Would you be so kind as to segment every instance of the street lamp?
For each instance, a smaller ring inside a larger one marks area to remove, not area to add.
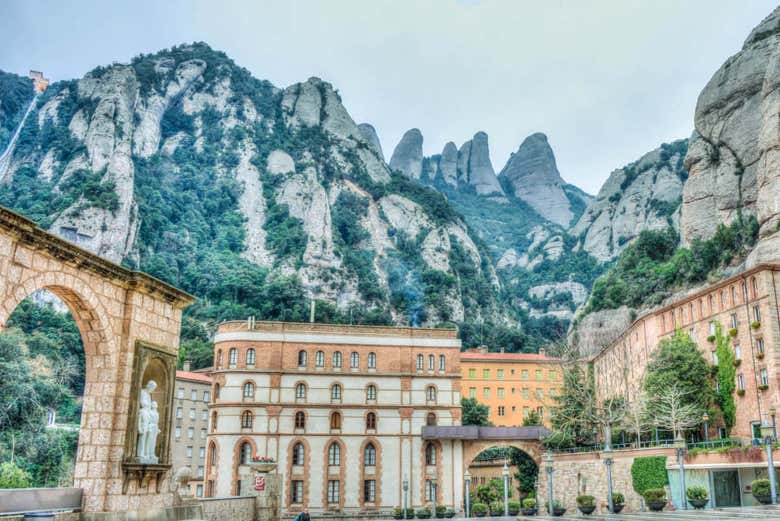
[[[607,495],[609,512],[614,514],[613,493],[613,489],[611,467],[613,463],[612,452],[611,447],[607,446],[604,450],[603,456],[607,471],[607,481],[608,493]]]
[[[408,497],[409,481],[405,478],[402,483],[403,492],[404,496],[403,507],[404,509],[403,518],[407,520],[408,510]]]
[[[434,517],[436,515],[437,497],[437,492],[438,480],[436,476],[431,479],[432,489],[433,512]]]
[[[508,499],[509,476],[509,470],[506,460],[502,470],[503,481],[504,485],[504,516],[507,517],[509,516],[508,502],[509,498]]]
[[[772,405],[769,409],[769,413],[772,419],[772,426],[773,436],[774,440],[777,440],[776,418],[776,409],[774,405]]]
[[[773,426],[771,425],[765,420],[761,428],[761,434],[766,444],[768,472],[770,484],[771,500],[772,505],[776,504],[776,482],[774,465],[773,460],[772,442],[773,440]]]
[[[544,460],[545,468],[548,474],[548,504],[549,514],[552,515],[553,513],[553,464],[552,454],[550,450],[548,450],[545,455]]]
[[[678,433],[674,441],[674,446],[677,452],[680,475],[680,480],[681,500],[684,509],[688,509],[686,493],[684,461],[684,452],[686,447],[686,443],[679,432]]]
[[[470,517],[470,490],[471,474],[467,469],[464,474],[465,484],[465,500],[466,518]]]
[[[708,448],[709,442],[709,436],[708,427],[709,417],[707,413],[706,412],[703,416],[704,429],[705,439],[705,446],[707,446]]]

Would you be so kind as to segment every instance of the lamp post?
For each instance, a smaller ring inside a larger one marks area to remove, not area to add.
[[[464,474],[465,486],[465,502],[466,518],[470,517],[470,490],[471,474],[467,469]]]
[[[548,474],[548,512],[551,516],[553,513],[553,464],[552,453],[548,450],[546,453],[544,458],[545,468]]]
[[[435,476],[431,479],[432,489],[433,512],[433,514],[434,518],[436,516],[437,498],[437,492],[438,480]]]
[[[614,509],[613,498],[613,489],[611,467],[613,463],[612,451],[611,447],[607,446],[604,450],[603,459],[606,466],[607,474],[607,492],[608,508],[610,513],[613,513]]]
[[[674,446],[677,452],[680,475],[680,484],[681,498],[683,509],[687,510],[688,509],[686,493],[684,461],[684,452],[686,447],[686,443],[679,432],[674,441]]]
[[[770,483],[771,503],[776,505],[776,494],[777,490],[776,485],[775,469],[774,469],[772,445],[773,439],[773,426],[771,425],[765,420],[761,428],[761,434],[764,439],[767,453],[767,462],[769,479]]]
[[[404,520],[408,518],[408,495],[409,483],[408,479],[404,479],[402,483],[403,493],[404,497],[403,502],[403,510],[404,508],[403,516]]]
[[[772,405],[769,409],[769,413],[772,419],[772,427],[773,437],[776,442],[777,438],[776,419],[776,409],[774,405]]]
[[[509,498],[508,496],[509,480],[509,468],[506,461],[505,462],[502,471],[503,480],[504,488],[504,515],[505,517],[509,516],[508,502]]]
[[[707,446],[708,448],[709,442],[709,436],[708,427],[709,417],[707,413],[706,412],[703,416],[704,429],[705,441],[705,446]]]

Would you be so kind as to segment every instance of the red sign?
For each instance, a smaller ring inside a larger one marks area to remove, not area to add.
[[[257,475],[255,478],[255,490],[262,491],[266,490],[265,489],[265,476],[261,475]]]

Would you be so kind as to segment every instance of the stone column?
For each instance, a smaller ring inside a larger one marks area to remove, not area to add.
[[[242,491],[247,490],[246,495],[255,496],[255,521],[279,521],[281,517],[281,491],[282,475],[277,473],[277,463],[266,463],[254,462],[249,465],[239,467],[245,469],[239,476],[242,482]],[[262,481],[263,490],[258,490],[259,483],[258,479]]]

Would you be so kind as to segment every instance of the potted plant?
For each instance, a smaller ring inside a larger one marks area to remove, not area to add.
[[[512,500],[511,499],[508,503],[508,510],[510,515],[512,516],[516,516],[520,511],[520,501]]]
[[[707,337],[707,341],[711,343],[715,343],[713,342],[716,340],[716,336],[714,335],[710,335]]]
[[[766,384],[762,384],[758,386],[759,389],[763,391],[768,389],[768,385]]]
[[[393,519],[398,520],[403,519],[404,517],[404,510],[399,507],[395,507],[393,513]]]
[[[595,498],[591,495],[581,495],[576,497],[576,501],[578,509],[585,515],[589,515],[592,514],[596,507]]]
[[[625,503],[625,496],[621,493],[613,493],[612,495],[613,509],[613,513],[617,514],[623,510]]]
[[[662,511],[667,503],[667,499],[666,494],[664,489],[648,489],[644,492],[643,496],[648,507],[653,511]]]
[[[431,510],[428,508],[424,508],[416,510],[415,514],[416,518],[421,519],[429,519],[431,516]]]
[[[503,502],[497,501],[492,501],[489,505],[490,512],[492,516],[502,516],[504,511],[504,506]]]
[[[745,390],[743,389],[739,389],[738,388],[737,393],[740,396],[744,396],[745,394]]]
[[[478,502],[472,505],[472,513],[477,517],[486,517],[488,510],[488,505],[484,503]]]
[[[763,359],[764,357],[764,352],[760,351],[757,353],[756,354],[756,358],[759,359]]]
[[[741,365],[742,361],[740,358],[735,358],[732,363],[733,363],[734,366],[737,367]]]
[[[521,511],[524,516],[534,516],[537,510],[536,498],[525,498],[522,502],[522,507]]]
[[[251,459],[250,467],[254,470],[258,472],[270,472],[276,469],[277,465],[274,459],[269,457],[263,456],[253,456]]]
[[[760,321],[753,321],[751,324],[751,328],[756,329],[758,329],[759,328],[761,324]]]
[[[449,519],[454,518],[454,517],[456,514],[455,510],[451,509],[448,508],[445,513],[445,518]]]
[[[437,519],[441,519],[445,518],[447,507],[443,505],[437,505],[435,511],[435,515]]]
[[[752,481],[750,486],[752,494],[756,500],[763,504],[770,504],[772,499],[771,496],[771,490],[770,483],[768,479],[757,479]]]
[[[697,485],[693,485],[686,489],[686,495],[689,502],[697,509],[701,509],[705,507],[709,500],[708,491],[705,487]]]
[[[560,501],[554,499],[553,502],[553,508],[552,515],[555,517],[559,517],[563,515],[566,511],[566,509]],[[549,511],[549,503],[547,506],[547,510]]]
[[[729,329],[729,334],[731,337],[735,337],[736,336],[738,332],[737,328],[733,328]]]

